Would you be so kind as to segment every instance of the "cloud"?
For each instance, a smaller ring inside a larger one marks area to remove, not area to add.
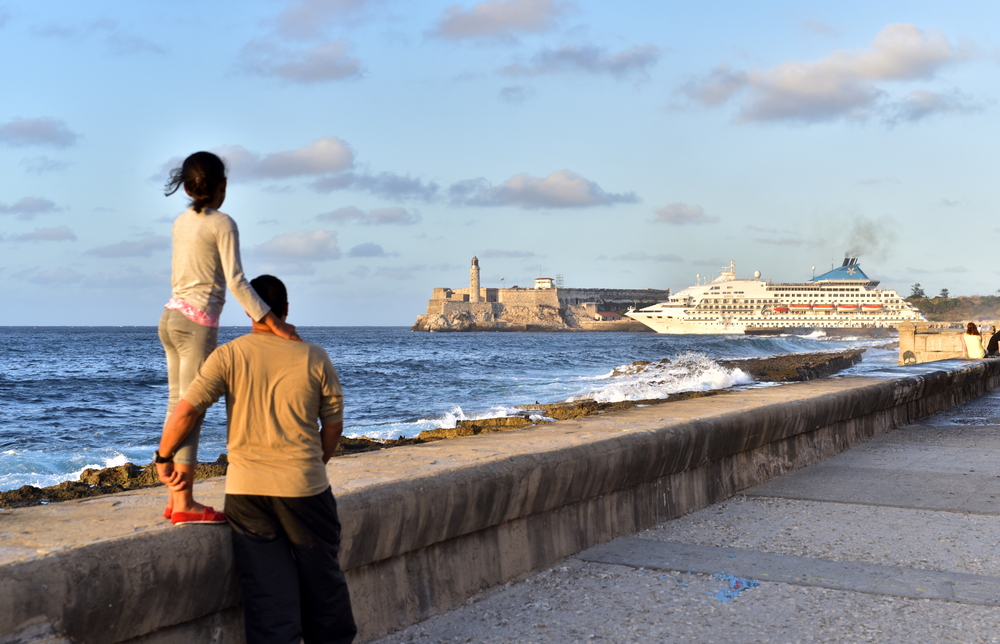
[[[499,186],[493,186],[484,179],[474,179],[457,182],[448,189],[452,205],[483,206],[515,206],[531,210],[542,208],[581,208],[595,206],[606,206],[618,203],[634,203],[640,200],[634,193],[607,193],[597,184],[569,170],[559,170],[543,178],[534,177],[525,173],[515,175]]]
[[[885,120],[892,122],[906,121],[911,122],[917,121],[932,115],[952,113],[969,113],[981,110],[981,108],[959,92],[954,92],[947,94],[923,90],[916,90],[909,93],[891,105]]]
[[[369,5],[374,4],[371,0],[299,0],[290,3],[275,19],[275,27],[279,34],[288,39],[298,39],[315,37],[321,34],[323,29],[331,22],[358,15]]]
[[[32,197],[24,197],[14,203],[9,205],[0,202],[0,215],[9,214],[14,214],[18,219],[25,220],[34,219],[37,215],[55,211],[57,210],[55,203],[47,199]]]
[[[544,49],[533,56],[528,65],[514,64],[504,67],[501,71],[508,75],[534,75],[573,72],[581,72],[593,74],[608,74],[620,79],[633,75],[647,75],[650,67],[656,63],[660,55],[660,49],[653,45],[640,45],[615,53],[609,53],[603,48],[592,46],[565,45],[556,49]]]
[[[124,28],[115,20],[106,18],[91,23],[80,29],[52,23],[33,31],[37,36],[67,39],[96,35],[102,39],[112,55],[119,56],[131,56],[145,53],[161,55],[168,53],[165,48]]]
[[[336,136],[321,137],[295,150],[276,152],[262,155],[250,151],[240,145],[221,146],[212,150],[224,159],[228,165],[232,179],[236,181],[245,181],[271,179],[285,179],[304,176],[314,176],[337,172],[350,168],[354,162],[354,153],[347,144]],[[180,165],[182,159],[178,158],[170,161],[163,167],[166,172]]]
[[[92,32],[102,33],[106,44],[110,48],[112,55],[123,56],[129,56],[146,53],[162,55],[167,53],[165,48],[153,42],[122,28],[114,19],[102,19],[92,24],[90,28]]]
[[[801,29],[806,32],[818,35],[838,35],[840,31],[827,23],[814,19],[808,19],[803,21],[800,24]]]
[[[58,148],[65,148],[74,145],[79,135],[70,130],[64,121],[48,117],[33,118],[27,119],[17,117],[0,126],[0,142],[13,147],[36,146],[50,146]]]
[[[318,215],[316,219],[338,222],[355,222],[370,225],[412,225],[421,222],[421,217],[418,211],[412,211],[399,207],[394,207],[375,209],[365,212],[354,206],[346,206],[330,212]]]
[[[779,230],[775,228],[771,227],[765,227],[752,224],[748,224],[744,226],[745,230],[752,232],[772,234],[778,234]]]
[[[414,279],[416,272],[424,270],[426,266],[418,265],[417,266],[401,267],[380,267],[376,269],[374,273],[376,277],[379,277],[401,281]]]
[[[616,261],[643,261],[666,262],[680,262],[684,259],[675,254],[661,254],[651,255],[644,252],[636,252],[613,257],[612,259]]]
[[[346,40],[340,40],[321,43],[301,50],[291,50],[267,41],[257,40],[246,44],[240,54],[238,65],[243,71],[260,76],[275,77],[293,83],[310,84],[359,78],[364,71],[359,59],[348,54],[349,44]]]
[[[169,287],[171,278],[169,268],[151,272],[145,272],[134,266],[126,266],[122,270],[109,273],[99,273],[89,278],[88,282],[93,281],[95,285],[118,289],[123,288],[144,288]]]
[[[803,246],[816,245],[815,242],[801,238],[789,237],[778,238],[768,237],[763,237],[759,238],[755,238],[754,242],[762,244],[781,246]]]
[[[23,270],[13,274],[12,277],[26,281],[30,283],[42,285],[50,285],[73,284],[78,283],[84,279],[84,275],[71,268],[58,267],[44,271],[40,271],[36,268],[32,269]]]
[[[52,172],[60,172],[69,168],[72,165],[68,162],[52,159],[46,156],[37,156],[22,159],[19,165],[25,167],[26,171],[36,174],[42,174]]]
[[[505,250],[497,249],[487,249],[481,253],[482,257],[487,258],[534,258],[539,256],[536,253],[528,251]]]
[[[937,30],[922,30],[913,24],[888,24],[877,34],[868,49],[860,51],[837,50],[817,61],[784,63],[768,70],[734,70],[727,66],[718,67],[702,79],[693,80],[677,90],[691,100],[704,106],[717,106],[741,94],[744,98],[739,106],[737,120],[743,122],[789,121],[812,122],[830,121],[842,118],[863,119],[875,114],[885,102],[896,118],[922,118],[931,112],[965,110],[969,107],[918,95],[905,98],[893,107],[884,83],[931,79],[941,69],[969,58],[973,52],[967,47],[954,46]]]
[[[300,262],[324,261],[340,258],[341,252],[338,247],[336,232],[323,230],[301,231],[275,237],[268,241],[256,247],[253,252],[255,256],[267,260],[279,262],[285,261]]]
[[[556,26],[559,19],[574,7],[574,3],[551,0],[486,0],[466,9],[459,5],[453,5],[447,8],[434,29],[430,31],[431,35],[451,40],[482,39],[502,40],[511,38],[517,33],[539,33],[551,30]]]
[[[952,200],[943,198],[938,201],[936,205],[940,205],[941,206],[950,208],[959,206],[961,202],[957,200]]]
[[[389,172],[383,172],[376,174],[372,174],[349,172],[343,172],[335,175],[323,177],[314,181],[311,185],[313,189],[319,192],[328,192],[345,189],[352,189],[364,191],[378,196],[393,199],[418,199],[429,202],[437,198],[440,188],[438,184],[434,182],[424,183],[421,179]]]
[[[153,252],[170,249],[171,245],[171,237],[161,235],[153,235],[138,241],[125,242],[94,248],[85,252],[89,254],[109,258],[138,257],[149,257]]]
[[[367,266],[362,264],[357,266],[356,268],[350,271],[350,274],[355,277],[360,279],[364,279],[368,277],[371,273],[371,269]]]
[[[707,107],[714,107],[726,102],[735,94],[749,85],[750,81],[750,76],[746,71],[734,70],[728,65],[719,65],[703,78],[691,81],[678,90],[689,98]]]
[[[362,258],[383,257],[398,256],[398,253],[388,253],[379,245],[372,242],[368,242],[355,246],[348,251],[347,256],[354,258]]]
[[[671,224],[676,225],[697,224],[714,223],[720,221],[720,217],[707,215],[702,207],[698,205],[688,205],[680,202],[670,204],[662,208],[655,210],[656,218],[654,222]]]
[[[533,93],[533,89],[520,85],[515,86],[506,86],[502,88],[499,93],[499,96],[502,101],[510,103],[518,103],[522,102]]]
[[[9,239],[13,241],[76,241],[77,237],[66,225],[52,228],[36,228],[33,232],[16,235],[12,235]]]

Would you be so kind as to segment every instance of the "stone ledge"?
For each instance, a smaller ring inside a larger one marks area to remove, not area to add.
[[[343,564],[350,582],[362,642],[459,604],[479,590],[530,574],[580,550],[708,505],[782,472],[825,458],[873,435],[916,420],[1000,386],[1000,361],[950,361],[890,369],[867,377],[844,377],[743,391],[541,426],[337,458],[328,468],[343,524]],[[172,528],[161,518],[163,491],[141,490],[111,496],[0,512],[0,643],[46,641],[159,643],[189,641],[195,632],[214,642],[242,642],[236,588],[226,527]],[[198,498],[221,506],[224,481],[214,479],[198,484]]]

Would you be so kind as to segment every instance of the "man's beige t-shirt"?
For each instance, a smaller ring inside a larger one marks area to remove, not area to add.
[[[228,467],[225,493],[287,497],[313,496],[326,490],[329,485],[322,459],[322,445],[317,420],[326,423],[341,422],[343,417],[343,396],[337,373],[324,349],[312,343],[285,340],[268,333],[250,333],[218,347],[209,355],[196,378],[183,395],[184,400],[202,412],[225,394],[228,414]]]

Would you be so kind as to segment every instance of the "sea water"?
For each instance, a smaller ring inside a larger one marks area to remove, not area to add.
[[[659,398],[675,392],[757,386],[746,373],[720,366],[718,360],[758,357],[780,354],[867,348],[865,360],[849,372],[860,372],[896,363],[896,351],[876,349],[887,339],[826,338],[821,331],[808,336],[677,336],[646,333],[414,333],[403,327],[298,327],[303,338],[326,348],[338,370],[345,393],[345,435],[383,439],[414,436],[427,428],[454,427],[458,420],[512,414],[518,405],[592,398],[600,402]],[[44,486],[75,479],[84,468],[149,462],[158,443],[166,406],[167,386],[164,355],[154,327],[0,327],[0,491],[27,485]],[[219,403],[209,410],[202,431],[199,460],[211,461],[226,450],[225,407]],[[220,328],[220,344],[247,332],[246,327]],[[635,361],[658,362],[665,358],[671,361],[643,371],[626,368]]]

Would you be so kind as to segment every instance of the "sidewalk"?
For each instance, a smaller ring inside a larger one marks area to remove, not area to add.
[[[798,643],[803,642],[1000,642],[1000,390],[886,434],[825,461],[772,480],[728,500],[638,534],[592,548],[526,580],[482,593],[463,607],[377,640],[378,644],[413,642],[551,643],[600,642]]]

